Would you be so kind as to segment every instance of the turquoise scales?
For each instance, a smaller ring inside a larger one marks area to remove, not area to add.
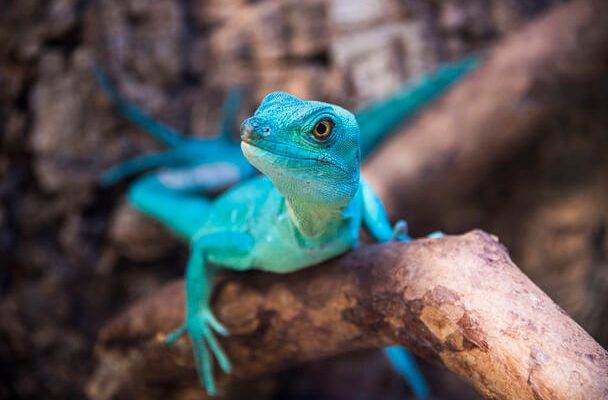
[[[359,174],[359,129],[354,115],[340,107],[319,102],[303,101],[285,93],[277,92],[267,96],[254,115],[243,123],[241,130],[242,150],[248,160],[264,174],[230,189],[211,204],[206,218],[191,242],[191,253],[186,272],[186,323],[167,339],[170,343],[186,332],[190,335],[202,382],[209,393],[216,393],[212,372],[212,361],[214,357],[225,372],[231,372],[230,364],[214,336],[214,332],[225,335],[226,331],[213,316],[209,303],[213,276],[218,267],[241,271],[254,268],[277,273],[286,273],[307,267],[340,254],[358,245],[359,229],[364,226],[379,241],[407,238],[404,223],[399,223],[393,228],[389,223],[381,203]],[[421,382],[420,377],[410,377],[410,381]]]
[[[157,121],[136,106],[122,99],[101,68],[95,68],[95,75],[98,82],[118,109],[123,115],[169,147],[167,151],[145,155],[128,160],[108,170],[101,178],[102,185],[111,185],[129,176],[151,170],[157,170],[138,179],[130,187],[128,196],[131,203],[138,209],[163,223],[168,228],[186,240],[190,240],[199,223],[197,216],[205,212],[208,204],[201,195],[210,196],[254,175],[255,171],[243,156],[240,148],[233,138],[233,128],[241,95],[239,88],[232,88],[226,99],[217,137],[201,138],[183,136],[171,128]],[[442,65],[435,70],[407,83],[388,98],[373,103],[360,110],[355,114],[361,130],[361,154],[363,159],[372,152],[375,147],[398,126],[412,117],[421,109],[478,66],[479,58],[472,56],[455,63]],[[177,201],[181,204],[178,209],[165,207]]]
[[[170,151],[127,161],[104,175],[104,183],[111,183],[133,173],[155,167],[166,167],[161,171],[145,175],[134,183],[129,192],[129,200],[139,209],[163,222],[180,235],[191,240],[192,249],[186,275],[187,303],[186,324],[169,337],[170,343],[187,331],[192,338],[197,366],[204,386],[211,395],[216,392],[212,372],[212,358],[216,359],[223,370],[229,372],[231,368],[213,333],[228,334],[210,311],[209,300],[213,275],[218,268],[241,270],[254,268],[280,273],[301,269],[340,254],[358,245],[358,232],[363,226],[379,241],[407,238],[404,222],[390,227],[381,203],[372,190],[359,176],[360,140],[371,148],[406,117],[412,114],[476,64],[475,59],[469,59],[455,66],[447,66],[398,92],[391,98],[368,107],[355,116],[341,107],[325,103],[301,100],[285,93],[275,93],[268,95],[253,117],[244,122],[241,129],[242,149],[247,159],[265,175],[241,183],[212,202],[200,194],[215,191],[252,175],[253,171],[228,136],[231,115],[236,107],[238,92],[232,92],[226,104],[220,137],[213,139],[187,139],[166,128],[117,96],[104,75],[98,71],[99,80],[125,115],[146,128],[171,147]],[[400,348],[388,348],[387,353],[396,367],[408,380],[418,397],[424,397],[428,391],[409,354]],[[359,126],[367,127],[362,140]]]

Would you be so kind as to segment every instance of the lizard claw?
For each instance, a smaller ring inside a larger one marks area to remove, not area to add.
[[[432,233],[428,235],[427,234],[427,238],[432,239],[441,238],[445,236],[445,234],[441,231],[436,231]]]
[[[185,324],[184,324],[172,332],[166,337],[165,341],[165,345],[170,346],[174,344],[179,338],[187,332],[187,328]]]
[[[407,222],[403,220],[400,220],[394,225],[391,241],[397,240],[398,241],[409,241],[412,239],[411,238],[408,233],[408,226]]]
[[[207,321],[208,322],[210,327],[217,333],[225,337],[229,335],[229,334],[226,328],[215,318],[214,314],[210,311],[206,311],[205,313]]]

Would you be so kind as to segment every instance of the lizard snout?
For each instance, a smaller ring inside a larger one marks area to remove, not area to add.
[[[241,139],[246,142],[251,140],[262,139],[270,134],[270,127],[264,126],[252,118],[249,118],[243,122],[241,126]]]

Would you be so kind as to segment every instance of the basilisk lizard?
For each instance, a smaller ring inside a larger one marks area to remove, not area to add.
[[[227,331],[213,315],[209,301],[215,272],[222,268],[241,271],[255,269],[279,273],[289,273],[318,263],[343,253],[359,245],[359,230],[364,226],[377,241],[408,240],[406,223],[402,221],[391,227],[382,204],[370,186],[360,176],[360,137],[359,126],[354,115],[341,107],[321,102],[301,100],[282,91],[268,94],[253,116],[244,121],[241,128],[241,148],[247,160],[263,174],[234,187],[206,206],[202,223],[191,239],[191,251],[186,272],[186,323],[167,338],[170,344],[186,332],[192,340],[196,363],[202,382],[208,393],[216,393],[212,370],[212,358],[216,359],[222,370],[230,372],[231,366],[213,333],[228,335]]]
[[[153,154],[130,160],[108,171],[101,182],[111,184],[131,174],[154,167],[166,167],[159,172],[143,176],[130,188],[129,199],[138,208],[163,222],[180,235],[191,240],[192,250],[187,269],[187,323],[168,338],[171,343],[187,331],[191,336],[201,380],[209,394],[214,394],[216,389],[211,370],[211,355],[215,356],[222,370],[230,372],[230,364],[211,331],[228,334],[213,316],[208,303],[214,271],[219,267],[240,270],[254,268],[283,273],[303,268],[340,254],[357,245],[359,228],[364,225],[377,240],[408,239],[406,225],[402,221],[391,229],[381,203],[369,186],[358,176],[362,149],[365,155],[393,128],[475,66],[478,60],[470,58],[458,64],[445,66],[399,91],[389,99],[368,106],[355,115],[337,106],[319,102],[305,102],[280,91],[267,96],[254,116],[243,123],[241,131],[241,147],[246,158],[266,176],[252,179],[229,191],[212,203],[199,194],[208,194],[252,176],[254,170],[230,139],[230,124],[236,112],[240,92],[232,90],[226,102],[219,137],[211,139],[189,139],[159,123],[120,97],[103,72],[97,71],[98,81],[125,115],[171,147],[170,152]],[[401,348],[386,348],[387,353],[400,373],[406,377],[418,397],[425,397],[428,391],[409,354]]]

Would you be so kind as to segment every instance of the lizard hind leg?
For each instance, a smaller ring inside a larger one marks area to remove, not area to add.
[[[137,106],[122,97],[117,88],[108,75],[101,66],[95,66],[93,71],[96,82],[109,98],[113,104],[122,115],[160,141],[172,147],[180,146],[189,139],[173,129],[157,121]]]

